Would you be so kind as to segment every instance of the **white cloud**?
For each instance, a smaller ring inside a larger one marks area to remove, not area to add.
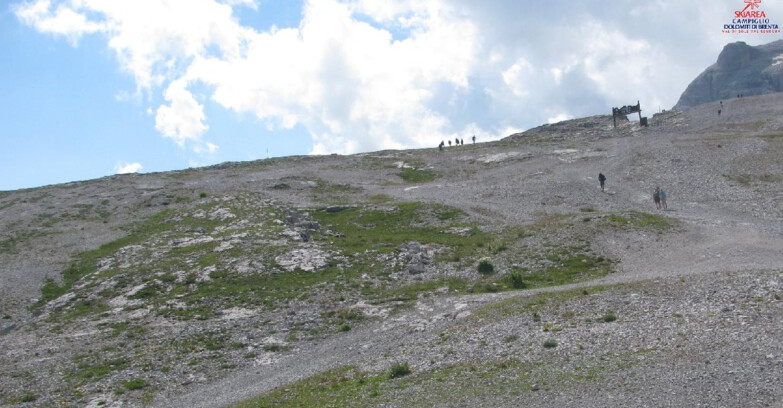
[[[155,122],[155,128],[166,137],[172,138],[178,145],[183,146],[186,141],[198,141],[201,135],[208,130],[208,126],[204,124],[206,118],[203,109],[203,105],[199,104],[194,97],[187,89],[187,83],[182,79],[178,79],[170,84],[165,92],[164,97],[169,104],[160,106],[157,111]]]
[[[216,152],[219,148],[219,146],[215,144],[208,142],[207,142],[202,145],[203,144],[194,145],[193,150],[194,152],[199,154],[206,153],[212,153]]]
[[[90,21],[82,14],[62,5],[52,10],[52,3],[48,0],[38,0],[34,2],[15,6],[13,9],[18,17],[27,24],[34,26],[39,31],[67,37],[70,43],[75,46],[82,35],[94,33],[106,30],[106,25]]]
[[[643,106],[672,106],[689,81],[715,59],[723,43],[735,40],[719,34],[724,20],[728,19],[736,3],[692,4],[688,13],[680,13],[681,2],[662,0],[644,3],[622,0],[608,9],[584,0],[551,0],[539,11],[531,11],[529,3],[512,0],[477,2],[465,0],[305,0],[299,27],[261,31],[242,25],[234,14],[237,7],[256,9],[259,3],[253,0],[147,0],[123,1],[95,0],[34,0],[13,7],[18,19],[42,32],[65,37],[74,45],[84,34],[104,34],[121,67],[136,80],[137,94],[148,93],[150,102],[162,96],[164,103],[147,111],[155,116],[155,128],[164,136],[199,154],[214,153],[219,147],[203,140],[210,128],[204,109],[205,97],[231,111],[254,114],[270,129],[307,128],[313,142],[311,153],[345,153],[391,148],[434,146],[442,140],[470,133],[469,124],[484,142],[501,136],[505,132],[538,125],[542,122],[605,112],[612,106],[641,101]],[[765,4],[768,13],[783,17],[783,5]],[[194,88],[207,96],[195,96]]]
[[[120,174],[137,173],[144,167],[139,163],[119,163],[115,166],[114,170],[116,174]]]

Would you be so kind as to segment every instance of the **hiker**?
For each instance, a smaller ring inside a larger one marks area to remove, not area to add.
[[[451,148],[452,142],[449,138],[448,143]]]
[[[461,146],[464,145],[464,139],[461,138],[460,140],[460,144]]]
[[[602,173],[599,173],[598,179],[600,184],[600,187],[603,193],[604,189],[606,178]]]
[[[667,210],[667,201],[666,203],[667,193],[662,189],[661,188],[659,194],[660,198],[661,206],[663,210]]]
[[[459,138],[455,138],[455,146],[459,146]]]
[[[661,188],[657,187],[656,188],[653,195],[653,199],[657,209],[661,209],[660,196],[660,189]]]
[[[439,150],[442,151],[444,147],[444,141],[441,141],[439,145],[438,146]]]
[[[474,134],[472,137],[473,144],[475,145],[476,141],[476,138]]]
[[[717,109],[719,110],[717,112],[719,117],[721,114],[721,109]]]

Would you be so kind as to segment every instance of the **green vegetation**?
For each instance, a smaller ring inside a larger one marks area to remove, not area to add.
[[[532,287],[555,286],[563,285],[575,282],[584,281],[604,276],[611,271],[612,262],[601,256],[596,256],[589,253],[574,253],[570,250],[566,249],[557,249],[547,256],[556,265],[542,269],[530,271],[514,271],[521,274],[523,283]]]
[[[647,229],[668,230],[677,226],[679,222],[670,218],[658,215],[634,211],[630,211],[624,215],[616,214],[611,214],[602,220],[611,227],[622,230],[634,230]]]
[[[615,313],[611,312],[607,312],[603,317],[603,321],[609,323],[617,320],[617,317]]]
[[[357,201],[352,196],[363,192],[363,188],[349,185],[351,184],[332,184],[320,179],[316,181],[317,185],[310,190],[312,192],[316,200],[326,203],[337,204],[345,204]]]
[[[42,236],[44,233],[40,231],[22,231],[8,238],[0,239],[0,253],[10,253],[15,251],[17,245],[27,241],[36,237]]]
[[[484,318],[492,320],[500,319],[511,316],[515,316],[532,315],[533,321],[538,322],[541,318],[538,308],[551,302],[556,301],[564,301],[576,297],[585,296],[581,288],[568,291],[538,294],[534,296],[526,296],[514,297],[483,306],[476,310],[470,319],[482,319]],[[597,286],[591,289],[595,292],[599,292],[607,289],[602,286]]]
[[[372,195],[368,197],[368,201],[371,203],[376,204],[380,204],[390,202],[394,200],[391,196],[384,194],[375,194],[377,195]]]
[[[478,273],[484,275],[488,275],[494,273],[494,266],[489,258],[484,257],[484,258],[479,259],[478,265],[477,268]]]
[[[436,179],[438,175],[435,171],[431,170],[425,169],[403,168],[401,172],[397,174],[402,178],[405,183],[424,183],[432,181]]]
[[[545,348],[553,348],[557,347],[558,344],[556,340],[552,339],[548,339],[544,341],[543,346]]]
[[[514,289],[526,289],[529,285],[525,282],[524,277],[521,273],[515,272],[507,274],[506,278],[510,287]]]
[[[74,383],[75,387],[88,382],[94,382],[106,377],[112,372],[124,370],[129,366],[130,362],[127,358],[123,357],[107,358],[96,353],[91,355],[79,355],[74,358],[75,369],[70,372],[66,375],[66,380]]]
[[[232,408],[259,408],[330,407],[353,408],[390,405],[399,406],[465,406],[466,401],[477,403],[486,399],[498,402],[498,396],[509,396],[508,401],[515,400],[522,393],[531,392],[531,384],[549,384],[566,387],[578,382],[597,381],[604,367],[578,366],[563,374],[553,372],[548,362],[530,363],[512,359],[504,359],[480,364],[464,363],[437,368],[392,379],[389,373],[373,374],[358,370],[354,367],[344,367],[324,372],[236,404]]]
[[[391,368],[389,372],[388,377],[391,379],[402,377],[410,374],[411,370],[407,362],[403,362],[399,363],[395,363]]]
[[[148,382],[141,378],[136,378],[126,381],[120,382],[120,387],[126,390],[137,390],[145,388],[148,384]]]

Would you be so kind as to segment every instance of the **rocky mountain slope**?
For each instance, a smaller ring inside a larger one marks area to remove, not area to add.
[[[680,98],[674,109],[680,109],[710,102],[736,98],[740,95],[746,96],[759,95],[783,91],[783,40],[778,40],[767,44],[756,46],[750,46],[743,42],[728,43],[721,52],[716,63],[709,67],[692,81]]]
[[[3,406],[173,407],[268,406],[501,406],[773,406],[783,399],[783,300],[783,93],[726,100],[720,118],[708,104],[653,116],[647,129],[627,121],[614,128],[611,117],[599,116],[542,126],[496,142],[447,148],[272,159],[175,172],[118,176],[0,194],[0,401]],[[657,185],[669,191],[668,211],[655,209],[650,196]],[[609,177],[603,193],[597,183],[599,171]]]

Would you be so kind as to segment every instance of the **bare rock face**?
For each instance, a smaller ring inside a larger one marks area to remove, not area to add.
[[[753,47],[743,42],[738,42],[727,44],[720,54],[716,63],[709,67],[695,79],[691,82],[676,104],[674,109],[680,109],[715,101],[743,96],[759,95],[783,91],[783,40],[778,40],[767,44]]]

